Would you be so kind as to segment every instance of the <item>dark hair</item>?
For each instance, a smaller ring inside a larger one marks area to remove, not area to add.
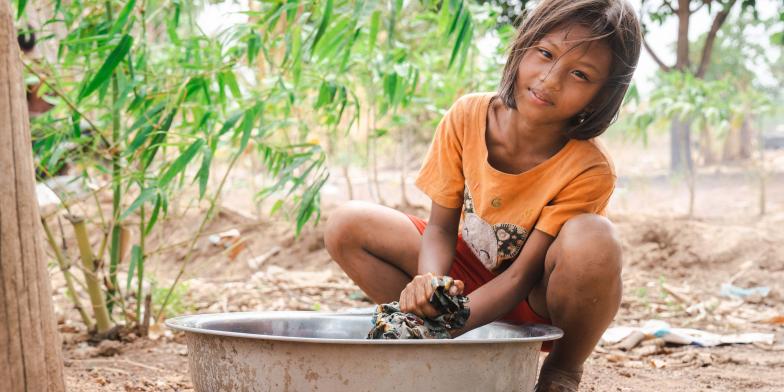
[[[604,40],[611,50],[613,58],[608,78],[599,92],[591,112],[585,114],[581,121],[577,117],[571,120],[571,127],[567,131],[567,137],[577,139],[590,139],[603,133],[616,118],[638,61],[642,42],[640,25],[633,9],[626,0],[542,0],[525,18],[511,47],[497,94],[508,108],[516,110],[515,85],[518,69],[525,52],[548,33],[563,26],[577,24],[587,27],[592,33],[592,37],[587,41]]]

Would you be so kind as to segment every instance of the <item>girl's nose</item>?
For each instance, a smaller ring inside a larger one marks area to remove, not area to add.
[[[548,89],[557,91],[560,90],[560,70],[557,63],[545,68],[542,72],[539,77],[542,87]]]

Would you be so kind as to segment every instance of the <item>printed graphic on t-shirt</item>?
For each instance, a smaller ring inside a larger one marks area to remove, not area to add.
[[[490,225],[475,213],[473,199],[466,185],[464,195],[464,219],[462,231],[462,238],[476,256],[488,270],[494,271],[504,263],[515,259],[520,252],[528,236],[528,232],[522,227],[508,223]]]

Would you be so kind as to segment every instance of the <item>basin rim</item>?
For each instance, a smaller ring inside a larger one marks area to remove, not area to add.
[[[252,319],[307,318],[351,317],[355,318],[366,317],[370,318],[372,314],[328,312],[296,311],[265,311],[261,312],[238,312],[185,315],[167,319],[164,324],[172,329],[190,333],[261,340],[327,344],[370,345],[464,345],[514,343],[537,343],[559,339],[563,336],[563,331],[555,326],[543,324],[530,324],[523,326],[497,321],[490,324],[495,326],[514,329],[535,328],[543,332],[542,336],[487,339],[470,339],[466,338],[448,339],[412,339],[390,340],[349,339],[300,337],[256,334],[209,329],[201,327],[196,324],[211,321],[241,320]],[[368,321],[368,331],[372,326]]]

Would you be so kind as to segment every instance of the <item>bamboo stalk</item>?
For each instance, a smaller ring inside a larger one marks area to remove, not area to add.
[[[353,200],[354,198],[354,194],[352,182],[349,174],[349,170],[348,163],[341,164],[342,172],[346,181],[347,191],[349,200]]]
[[[122,264],[126,258],[131,248],[131,244],[133,240],[133,233],[128,224],[121,224],[120,229],[120,249],[119,264]]]
[[[120,149],[112,149],[111,154],[112,172],[111,176],[112,190],[112,217],[111,236],[109,252],[110,257],[109,272],[109,279],[111,286],[108,292],[112,297],[116,291],[120,293],[119,285],[117,281],[117,267],[122,258],[121,229],[122,222],[119,222],[119,217],[121,210],[122,186],[122,169],[120,163]],[[117,77],[114,71],[111,76],[111,141],[118,147],[121,141],[121,132],[120,111],[116,104],[119,99],[119,90]],[[111,24],[113,20],[112,2],[106,0],[105,5],[107,21]],[[113,306],[114,300],[110,300],[108,304],[110,310]],[[122,313],[125,317],[125,305],[121,304],[123,309]],[[118,294],[118,298],[122,298],[122,294]]]
[[[139,321],[142,316],[142,310],[141,303],[143,288],[144,267],[145,255],[145,238],[146,240],[145,230],[146,216],[143,204],[140,208],[140,218],[139,229],[140,233],[139,246],[139,259],[137,260],[136,271],[137,272],[136,313],[137,325],[142,325]],[[140,333],[142,330],[140,327]]]
[[[111,323],[103,294],[100,287],[100,282],[97,276],[97,268],[96,261],[93,255],[83,217],[69,215],[66,218],[70,221],[74,228],[75,234],[81,257],[82,263],[86,271],[90,271],[91,273],[85,273],[85,280],[92,305],[98,333],[103,333],[107,331],[111,328]]]
[[[144,314],[143,319],[140,325],[139,335],[143,337],[148,335],[150,319],[152,314],[151,294],[145,294],[144,307]]]
[[[67,292],[79,314],[88,331],[92,329],[93,325],[92,321],[82,305],[74,287],[73,279],[70,270],[70,263],[65,258],[55,240],[51,230],[48,225],[45,219],[42,218],[41,220],[46,236],[47,241],[54,253],[60,269],[65,279],[66,283]]]

